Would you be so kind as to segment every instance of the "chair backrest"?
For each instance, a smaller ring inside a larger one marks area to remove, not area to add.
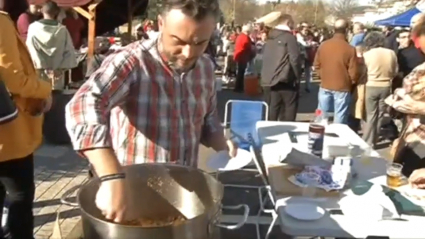
[[[231,140],[237,143],[240,148],[244,149],[249,150],[248,134],[252,135],[256,144],[254,148],[260,147],[261,143],[258,136],[256,132],[256,122],[263,120],[268,120],[268,106],[265,102],[257,101],[234,100],[230,100],[226,103],[224,119],[224,123],[226,126],[229,122],[230,136]],[[228,112],[231,105],[230,118]]]

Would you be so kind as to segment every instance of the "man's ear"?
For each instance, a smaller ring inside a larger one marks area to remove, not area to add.
[[[163,17],[160,13],[157,18],[158,22],[158,31],[162,32],[163,26],[164,28],[164,22],[165,24],[164,19]]]

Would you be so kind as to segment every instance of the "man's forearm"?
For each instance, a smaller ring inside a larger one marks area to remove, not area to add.
[[[86,150],[82,153],[88,158],[89,161],[92,165],[96,173],[99,177],[106,175],[114,174],[123,172],[122,171],[122,167],[117,158],[114,152],[111,148],[97,148],[99,149],[94,149]]]
[[[216,132],[208,134],[206,137],[208,138],[204,139],[208,142],[208,146],[214,149],[215,151],[228,150],[227,141],[226,137],[225,137],[223,132],[216,131]]]

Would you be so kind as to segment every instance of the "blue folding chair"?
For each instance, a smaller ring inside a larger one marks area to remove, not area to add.
[[[260,147],[261,143],[259,139],[258,135],[256,131],[256,122],[263,120],[268,120],[268,116],[269,110],[268,106],[265,102],[259,101],[235,100],[230,100],[226,103],[225,108],[223,126],[225,130],[225,135],[227,126],[229,126],[230,135],[230,139],[238,144],[239,148],[249,151],[250,144],[248,139],[248,135],[252,135],[255,142],[254,148]],[[229,107],[231,110],[229,115]]]
[[[260,150],[261,148],[261,144],[256,129],[256,122],[263,120],[268,120],[269,108],[265,102],[260,101],[230,100],[225,104],[224,120],[223,122],[224,132],[231,140],[238,144],[239,148],[251,151],[251,156],[256,156],[252,152],[253,148]],[[264,208],[264,198],[265,186],[242,185],[234,184],[224,184],[225,187],[228,187],[244,189],[257,190],[259,194],[260,211],[268,213]],[[264,175],[255,160],[255,168],[246,168],[248,167],[238,169],[242,171],[251,171]],[[257,239],[260,239],[259,232],[259,226],[256,222],[257,235]],[[224,171],[218,170],[216,176],[218,180],[219,173]],[[267,232],[267,237],[271,233]],[[227,134],[227,129],[229,130],[229,134]]]

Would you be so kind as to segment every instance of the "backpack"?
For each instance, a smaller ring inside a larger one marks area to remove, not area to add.
[[[0,80],[0,125],[5,124],[17,118],[18,114],[18,110],[6,86],[3,81]]]

